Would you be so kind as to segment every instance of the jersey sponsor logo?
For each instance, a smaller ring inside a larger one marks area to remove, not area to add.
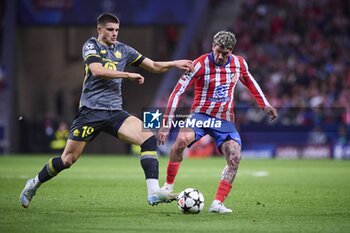
[[[208,100],[214,102],[225,102],[229,101],[230,98],[228,97],[217,98],[215,97],[209,97]]]
[[[112,62],[106,62],[104,65],[105,68],[115,71],[117,70],[116,66],[117,65]]]

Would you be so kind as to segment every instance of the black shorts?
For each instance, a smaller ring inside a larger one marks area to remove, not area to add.
[[[117,133],[119,129],[123,123],[130,115],[129,113],[123,110],[102,110],[92,109],[85,107],[81,107],[78,112],[74,120],[70,129],[69,138],[70,139],[78,141],[84,141],[89,142],[95,138],[101,131],[105,132],[115,137],[118,137]]]

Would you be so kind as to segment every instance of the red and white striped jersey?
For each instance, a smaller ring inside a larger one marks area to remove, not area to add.
[[[212,53],[207,53],[194,60],[195,70],[191,73],[187,72],[180,78],[169,98],[167,106],[167,110],[165,116],[173,116],[177,106],[182,96],[190,86],[194,84],[194,101],[191,108],[191,112],[202,113],[221,119],[229,121],[234,121],[234,89],[239,79],[245,86],[246,86],[260,107],[263,108],[267,105],[270,105],[264,95],[260,87],[248,70],[248,66],[246,62],[242,57],[231,54],[226,64],[218,67],[214,62],[214,59]]]

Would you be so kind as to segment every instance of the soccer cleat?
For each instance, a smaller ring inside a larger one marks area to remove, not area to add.
[[[209,208],[209,212],[214,213],[222,213],[220,214],[232,213],[232,210],[228,208],[226,208],[222,202],[218,201],[214,201],[210,207]]]
[[[179,194],[171,193],[164,193],[161,191],[158,192],[154,194],[148,195],[148,202],[151,206],[158,205],[160,203],[169,203],[173,201],[177,200],[177,195]]]
[[[27,180],[24,188],[20,195],[20,201],[23,207],[26,208],[29,206],[31,200],[35,194],[37,189],[37,188],[34,183],[34,179],[31,179]]]

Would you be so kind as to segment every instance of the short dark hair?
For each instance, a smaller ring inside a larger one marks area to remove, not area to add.
[[[120,22],[118,17],[110,13],[105,13],[101,15],[97,18],[97,25],[101,25],[102,26],[108,23],[110,23],[110,22],[119,24],[119,22]]]

